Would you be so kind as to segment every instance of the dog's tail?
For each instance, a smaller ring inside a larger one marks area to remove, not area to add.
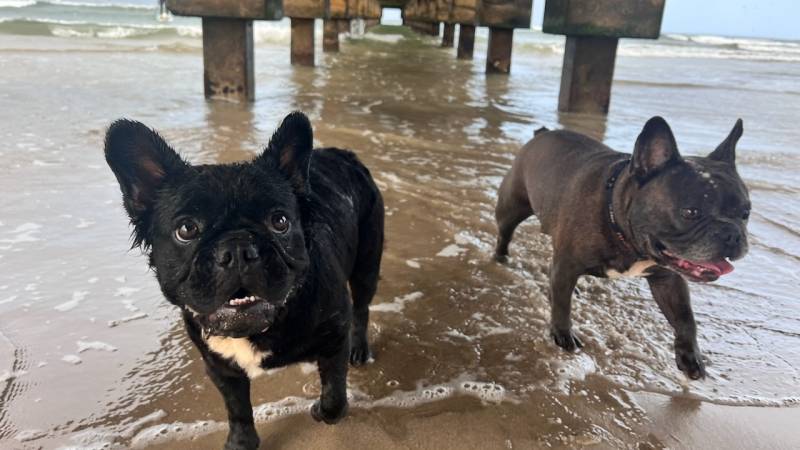
[[[534,135],[534,137],[538,136],[543,133],[549,131],[550,131],[547,127],[543,126],[535,130]]]

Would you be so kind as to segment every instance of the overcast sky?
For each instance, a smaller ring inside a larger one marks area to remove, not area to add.
[[[661,32],[669,33],[707,34],[731,36],[763,37],[796,40],[800,40],[800,0],[666,0],[666,4]],[[541,26],[545,0],[534,0],[533,24]]]

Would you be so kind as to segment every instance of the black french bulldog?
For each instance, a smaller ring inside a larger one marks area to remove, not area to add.
[[[734,269],[728,261],[743,257],[748,249],[746,228],[751,206],[747,190],[735,168],[735,147],[742,134],[742,121],[738,121],[726,139],[708,157],[682,157],[670,128],[664,119],[654,116],[645,125],[635,144],[633,155],[619,153],[588,137],[574,132],[541,130],[524,146],[501,184],[496,212],[499,234],[495,256],[500,261],[507,259],[509,242],[517,225],[534,213],[541,221],[541,230],[551,236],[554,251],[550,274],[551,334],[557,344],[568,351],[582,346],[571,330],[571,297],[579,275],[601,276],[646,276],[655,300],[675,331],[676,365],[692,379],[705,377],[705,369],[697,343],[696,328],[686,281],[711,282]]]
[[[312,150],[312,127],[304,114],[296,112],[287,116],[271,139],[265,151],[251,161],[224,165],[189,165],[158,134],[140,123],[121,119],[110,126],[105,139],[105,158],[119,181],[125,207],[133,226],[133,245],[144,248],[166,299],[181,309],[188,334],[201,353],[210,378],[222,394],[228,413],[230,427],[225,449],[254,449],[259,446],[250,399],[250,380],[268,369],[303,361],[317,361],[321,382],[321,395],[310,411],[314,419],[333,425],[347,413],[346,380],[349,362],[357,366],[370,360],[367,336],[368,308],[377,287],[384,236],[384,208],[382,197],[367,168],[349,151],[332,148]]]

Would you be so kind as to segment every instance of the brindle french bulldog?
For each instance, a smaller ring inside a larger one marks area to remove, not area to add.
[[[637,140],[632,155],[617,152],[586,136],[574,132],[540,130],[521,150],[500,187],[496,216],[499,233],[495,256],[500,261],[506,260],[510,240],[518,224],[533,214],[538,217],[543,232],[552,236],[553,255],[550,278],[551,335],[559,346],[571,352],[582,345],[571,329],[570,310],[573,290],[580,275],[607,277],[626,275],[646,277],[655,300],[675,331],[674,345],[678,367],[693,379],[705,377],[705,370],[696,338],[696,327],[686,280],[711,283],[734,269],[729,261],[743,257],[748,249],[746,228],[751,206],[747,189],[737,172],[735,161],[735,147],[742,134],[742,121],[738,120],[727,138],[708,157],[681,157],[670,127],[662,117],[654,117],[646,123]]]

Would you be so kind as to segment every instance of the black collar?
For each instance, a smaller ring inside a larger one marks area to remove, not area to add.
[[[611,175],[606,182],[606,200],[607,214],[612,232],[626,249],[638,253],[632,245],[626,238],[622,229],[618,224],[613,206],[613,193],[616,182],[623,169],[627,166],[631,159],[625,159],[616,163],[612,170]]]

